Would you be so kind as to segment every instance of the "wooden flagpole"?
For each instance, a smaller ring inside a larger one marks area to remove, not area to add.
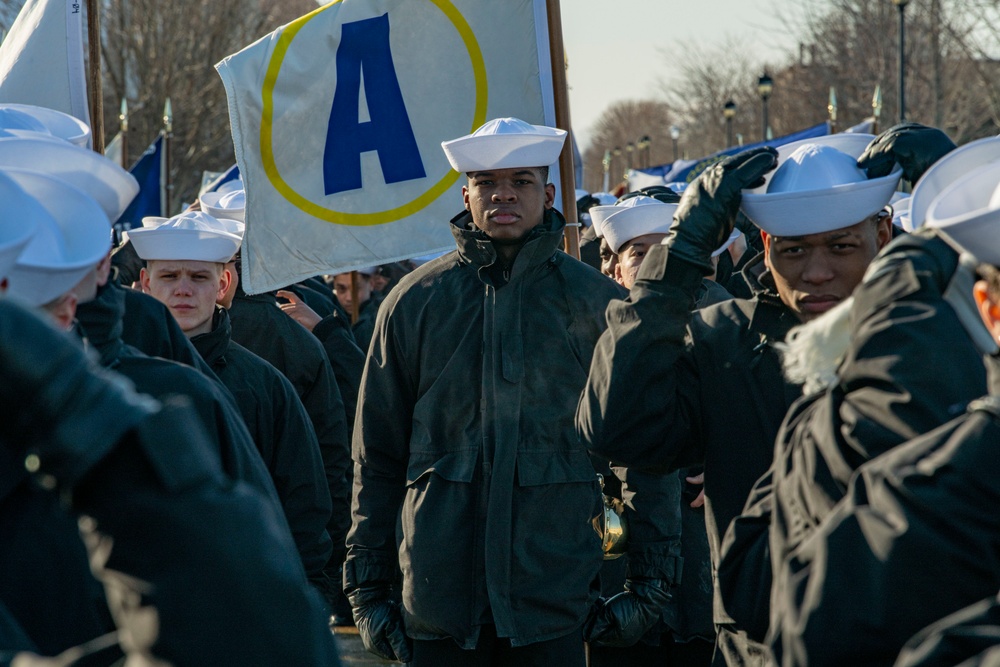
[[[88,41],[89,55],[88,89],[90,94],[90,107],[92,146],[94,151],[103,154],[105,147],[105,138],[103,120],[103,96],[101,72],[101,36],[98,0],[87,0]]]
[[[567,222],[567,226],[564,233],[564,251],[577,259],[580,259],[579,240],[579,224],[577,218],[575,191],[575,176],[572,133],[571,129],[560,6],[559,0],[546,0],[551,64],[554,92],[556,123],[557,127],[570,132],[559,159],[560,187],[562,194],[562,212]]]

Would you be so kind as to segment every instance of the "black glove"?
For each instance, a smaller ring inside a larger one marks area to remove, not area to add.
[[[669,247],[669,254],[701,269],[703,275],[710,275],[714,270],[710,255],[724,243],[731,233],[741,201],[741,189],[760,187],[764,182],[764,175],[777,166],[777,151],[770,147],[762,147],[743,152],[720,161],[706,169],[684,192],[667,237],[662,243]]]
[[[930,166],[957,146],[939,129],[914,123],[902,123],[883,132],[870,143],[857,162],[857,166],[866,171],[868,178],[877,178],[887,176],[892,170],[894,164],[898,162],[903,169],[904,177],[911,183],[915,183],[926,171]]]
[[[389,587],[382,585],[362,586],[348,593],[356,626],[367,650],[383,659],[408,663],[411,659],[411,643],[405,632],[400,605],[392,599]]]
[[[672,596],[670,582],[660,579],[636,577],[625,581],[625,591],[607,599],[599,600],[598,605],[585,626],[585,641],[604,646],[632,646],[657,624]]]

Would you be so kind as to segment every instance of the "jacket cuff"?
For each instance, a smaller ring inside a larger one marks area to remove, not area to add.
[[[344,563],[343,582],[345,594],[363,587],[381,585],[390,586],[396,577],[397,564],[388,558],[374,554],[350,558]]]
[[[641,578],[659,579],[667,581],[674,586],[680,585],[683,567],[683,557],[662,554],[652,549],[647,549],[639,553],[628,552],[627,578]]]
[[[697,290],[700,286],[703,278],[703,272],[702,268],[677,256],[671,255],[667,246],[661,244],[650,247],[639,269],[633,291],[634,295],[637,289],[665,293],[672,289],[679,289],[690,297],[692,301]]]

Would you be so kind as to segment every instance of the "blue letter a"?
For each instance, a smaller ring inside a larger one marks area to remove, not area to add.
[[[337,82],[328,128],[324,158],[325,193],[329,195],[362,187],[361,152],[377,151],[385,183],[392,183],[423,178],[425,172],[400,89],[390,50],[388,14],[378,17],[344,24],[336,58]],[[365,93],[370,120],[362,122],[359,116],[362,69],[364,73]]]

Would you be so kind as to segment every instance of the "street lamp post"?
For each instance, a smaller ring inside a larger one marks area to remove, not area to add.
[[[673,156],[673,160],[676,161],[679,159],[678,148],[678,142],[680,135],[680,128],[675,125],[670,127],[670,135],[672,140]]]
[[[614,161],[613,166],[618,168],[612,170],[616,179],[615,184],[620,183],[620,171],[617,170],[621,168],[621,156],[622,150],[620,146],[616,146],[613,151]]]
[[[909,0],[892,0],[893,4],[897,7],[899,13],[898,44],[898,62],[899,68],[898,77],[899,99],[899,123],[905,122],[906,113],[905,104],[905,25],[904,12]]]
[[[647,135],[643,135],[638,142],[638,146],[641,152],[640,155],[640,162],[644,168],[650,168],[650,154],[651,138]]]
[[[723,110],[723,114],[726,121],[726,148],[733,146],[733,138],[732,134],[733,130],[732,124],[736,111],[736,103],[730,98],[724,105]]]
[[[767,141],[769,124],[768,119],[768,101],[773,89],[773,80],[765,71],[762,76],[758,78],[758,89],[762,102],[762,141]]]

